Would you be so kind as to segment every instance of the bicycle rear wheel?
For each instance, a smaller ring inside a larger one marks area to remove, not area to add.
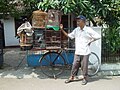
[[[47,53],[43,55],[39,62],[40,62],[41,68],[41,72],[49,77],[55,78],[63,72],[65,68],[64,69],[65,65],[65,60],[62,55],[56,52],[47,52]]]
[[[88,68],[88,76],[93,76],[97,74],[100,68],[100,64],[101,65],[99,57],[93,52],[92,51],[89,57]]]

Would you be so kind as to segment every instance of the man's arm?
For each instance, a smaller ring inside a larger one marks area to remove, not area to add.
[[[90,35],[92,38],[88,45],[89,45],[93,42],[100,39],[101,37],[98,33],[93,30],[92,29]]]
[[[93,42],[101,38],[97,38],[97,39],[92,38],[90,42],[87,44],[89,45]]]

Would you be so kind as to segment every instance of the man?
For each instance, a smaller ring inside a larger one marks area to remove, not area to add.
[[[71,72],[71,75],[69,79],[64,82],[67,83],[72,82],[75,78],[76,74],[77,75],[79,67],[81,64],[81,68],[83,77],[82,81],[82,85],[86,85],[88,81],[87,82],[88,72],[88,62],[89,54],[91,53],[90,48],[89,49],[91,43],[99,39],[100,39],[100,35],[93,30],[92,28],[88,27],[86,27],[86,18],[82,15],[81,15],[76,18],[77,20],[77,26],[71,33],[67,34],[63,29],[63,25],[61,23],[60,28],[64,35],[72,39],[76,38],[75,39],[75,52],[74,59]]]

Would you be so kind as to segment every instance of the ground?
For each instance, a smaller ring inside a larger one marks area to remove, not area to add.
[[[120,78],[120,77],[108,77],[106,78],[94,78],[90,79],[89,83],[88,84],[84,86],[85,85],[81,85],[81,81],[74,82],[67,84],[64,83],[65,79],[59,79],[61,78],[54,80],[56,79],[51,79],[47,78],[43,79],[39,78],[26,78],[22,79],[6,78],[0,78],[0,90],[120,90],[120,84],[119,86]]]
[[[19,63],[25,55],[25,52],[23,51],[21,52],[19,48],[14,48],[16,49],[5,49],[4,52],[4,64],[3,69],[0,69],[0,90],[120,90],[120,86],[119,84],[120,80],[120,76],[108,76],[100,74],[98,76],[90,77],[89,76],[89,81],[87,85],[81,85],[81,81],[72,82],[68,84],[66,84],[64,83],[66,79],[68,79],[70,74],[70,70],[66,70],[63,74],[58,77],[57,79],[49,78],[46,76],[41,72],[39,67],[35,68],[31,67],[28,67],[27,64],[26,60],[23,60],[22,64],[17,68],[16,68],[19,64]]]

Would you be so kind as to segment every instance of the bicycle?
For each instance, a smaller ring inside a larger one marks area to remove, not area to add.
[[[74,49],[66,49],[68,50],[64,49],[59,49],[61,50],[53,51],[55,50],[46,53],[41,57],[39,61],[40,63],[41,68],[41,72],[49,77],[55,78],[59,75],[63,73],[66,68],[68,69],[71,68],[72,64],[72,62],[70,63],[68,59],[68,58],[73,60],[74,54]],[[89,57],[88,68],[88,76],[93,76],[97,74],[100,68],[100,60],[98,56],[93,52],[92,51]],[[68,51],[70,52],[67,52]]]

